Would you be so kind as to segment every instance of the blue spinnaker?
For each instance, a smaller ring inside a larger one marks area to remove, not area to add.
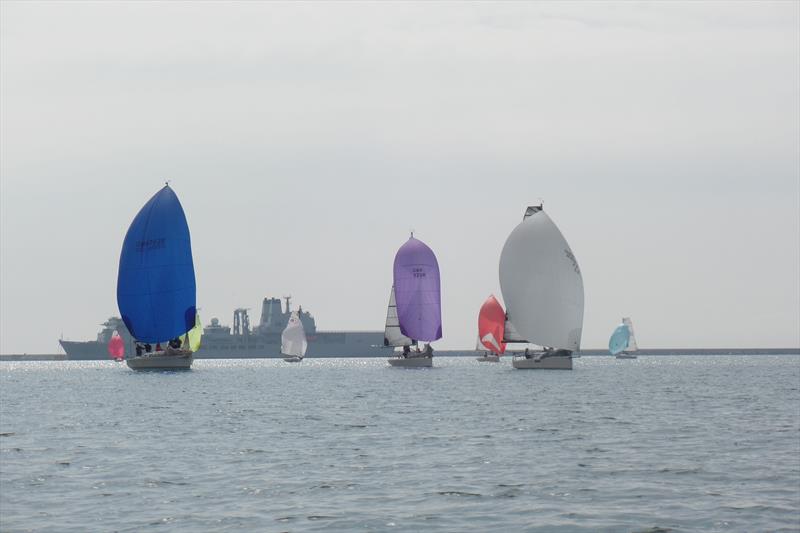
[[[153,343],[166,341],[180,336],[194,327],[196,311],[196,288],[189,230],[181,204],[172,189],[167,185],[152,197],[142,208],[132,222],[125,237],[120,258],[117,288],[118,305],[123,321],[134,338],[143,342]]]
[[[611,336],[609,342],[609,350],[612,355],[616,355],[622,352],[628,347],[630,336],[630,332],[628,326],[624,324],[620,324],[614,331]]]

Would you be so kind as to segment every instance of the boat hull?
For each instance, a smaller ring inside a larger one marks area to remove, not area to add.
[[[301,362],[303,358],[296,356],[284,356],[283,359],[286,362],[293,363],[297,363]]]
[[[432,357],[413,357],[405,358],[399,357],[397,358],[392,358],[388,359],[389,364],[394,367],[409,368],[432,368]]]
[[[572,358],[568,356],[554,356],[552,357],[545,357],[540,359],[532,358],[528,359],[524,358],[515,358],[512,363],[515,369],[535,369],[558,370],[573,370]]]
[[[620,353],[622,354],[618,354],[614,357],[617,359],[637,359],[637,356],[632,354],[624,354]]]
[[[476,357],[476,360],[480,362],[499,362],[500,360],[500,356],[478,356],[480,357]]]
[[[187,355],[171,355],[157,354],[133,357],[126,360],[128,367],[137,371],[160,370],[190,370],[193,361],[193,357],[191,353]]]

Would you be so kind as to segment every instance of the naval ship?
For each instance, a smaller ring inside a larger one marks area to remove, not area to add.
[[[218,318],[213,318],[204,328],[201,348],[194,354],[194,358],[265,358],[280,357],[281,335],[291,315],[291,297],[285,297],[285,311],[279,298],[264,298],[259,325],[251,327],[247,308],[238,308],[233,313],[233,327],[221,325]],[[317,331],[314,317],[300,306],[298,314],[307,336],[308,346],[306,357],[361,357],[386,356],[390,349],[384,348],[384,331]],[[103,328],[94,341],[59,341],[69,360],[97,360],[109,358],[107,348],[109,340],[116,330],[123,339],[126,347],[126,355],[134,352],[134,342],[123,321],[117,317],[112,317],[102,324]]]

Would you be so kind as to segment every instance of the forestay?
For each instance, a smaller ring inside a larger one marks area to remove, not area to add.
[[[575,257],[561,233],[541,207],[529,207],[523,220],[510,234],[501,253],[500,264],[500,284],[508,314],[520,336],[533,344],[574,351],[580,347],[584,307],[584,296],[581,272]]]

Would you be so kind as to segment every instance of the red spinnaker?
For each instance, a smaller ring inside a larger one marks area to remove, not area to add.
[[[507,345],[503,342],[505,319],[505,313],[502,307],[495,297],[492,294],[482,305],[479,313],[478,326],[479,336],[481,344],[489,351],[499,354],[504,354]]]
[[[124,359],[124,342],[120,335],[115,331],[110,340],[108,346],[108,352],[111,358],[116,360],[120,360]]]

